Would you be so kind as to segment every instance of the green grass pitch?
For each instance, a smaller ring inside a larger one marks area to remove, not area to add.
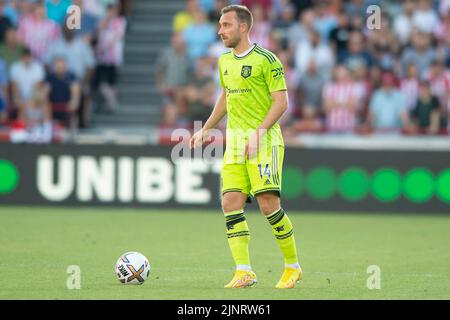
[[[0,299],[254,299],[450,299],[450,215],[305,213],[288,211],[295,228],[297,243],[305,278],[294,290],[276,290],[274,286],[282,272],[282,259],[269,225],[259,213],[247,212],[251,235],[250,245],[252,264],[259,281],[255,287],[246,289],[224,289],[223,285],[231,278],[234,268],[225,235],[224,220],[219,210],[202,212],[180,210],[111,209],[24,208],[0,207]],[[140,251],[149,258],[152,269],[150,277],[142,286],[126,286],[119,283],[114,274],[114,264],[121,254],[128,251]],[[78,265],[81,269],[81,290],[68,290],[65,283],[70,275],[66,273],[68,265]],[[378,265],[381,271],[381,289],[369,290],[366,285],[369,275],[366,269],[371,265]]]

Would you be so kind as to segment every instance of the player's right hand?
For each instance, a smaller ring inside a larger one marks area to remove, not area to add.
[[[191,149],[201,146],[203,144],[205,136],[205,132],[204,129],[201,129],[195,133],[191,138],[190,140],[190,144],[189,144]]]

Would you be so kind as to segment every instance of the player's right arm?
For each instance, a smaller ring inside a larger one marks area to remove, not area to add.
[[[210,116],[204,125],[200,130],[196,132],[190,140],[190,148],[195,148],[202,145],[205,140],[208,130],[216,127],[219,122],[223,119],[227,112],[226,107],[226,94],[224,87],[215,104],[214,108]]]

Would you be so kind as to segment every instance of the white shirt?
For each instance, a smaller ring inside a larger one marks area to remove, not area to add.
[[[251,47],[244,52],[240,54],[233,53],[238,57],[240,57],[240,58],[245,56],[251,51],[252,51],[255,46],[256,45],[252,45]]]
[[[414,26],[418,28],[421,31],[425,33],[431,33],[437,27],[439,23],[439,19],[435,12],[431,10],[426,11],[422,11],[418,10],[414,12],[413,17],[413,22]]]
[[[413,25],[412,18],[409,17],[403,14],[399,16],[397,16],[394,20],[394,26],[393,24],[394,31],[398,37],[402,44],[406,44],[409,41]]]
[[[296,49],[295,56],[295,66],[298,71],[302,76],[307,70],[309,63],[312,59],[315,61],[318,71],[326,77],[328,77],[334,64],[334,56],[331,50],[327,45],[321,44],[314,48],[308,41],[304,41],[299,43]]]
[[[95,60],[94,53],[91,47],[80,38],[76,38],[69,42],[62,39],[51,44],[44,60],[47,65],[52,66],[55,58],[60,57],[65,58],[69,71],[73,73],[79,81],[83,79],[87,71],[95,67]]]
[[[44,68],[42,64],[36,61],[32,61],[29,65],[25,65],[22,61],[16,61],[11,67],[11,80],[17,84],[21,98],[27,103],[31,98],[34,86],[39,82],[45,80],[45,72]]]

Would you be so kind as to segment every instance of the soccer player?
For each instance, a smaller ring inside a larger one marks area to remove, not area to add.
[[[252,14],[246,6],[230,5],[222,9],[219,23],[220,27],[218,34],[226,47],[233,49],[222,55],[219,60],[220,83],[223,89],[208,120],[200,130],[194,134],[190,141],[191,148],[201,146],[207,137],[208,131],[216,126],[224,116],[228,116],[226,139],[227,143],[222,169],[222,208],[225,216],[228,241],[232,256],[236,264],[236,271],[232,280],[224,287],[229,288],[242,288],[254,285],[258,281],[251,267],[249,255],[249,245],[250,235],[244,212],[244,207],[249,197],[255,197],[262,212],[270,224],[284,258],[285,269],[275,288],[293,288],[302,277],[302,271],[299,265],[292,223],[281,206],[280,200],[282,167],[284,152],[284,145],[278,120],[286,110],[288,98],[283,66],[274,54],[250,41],[249,36],[253,20]]]

